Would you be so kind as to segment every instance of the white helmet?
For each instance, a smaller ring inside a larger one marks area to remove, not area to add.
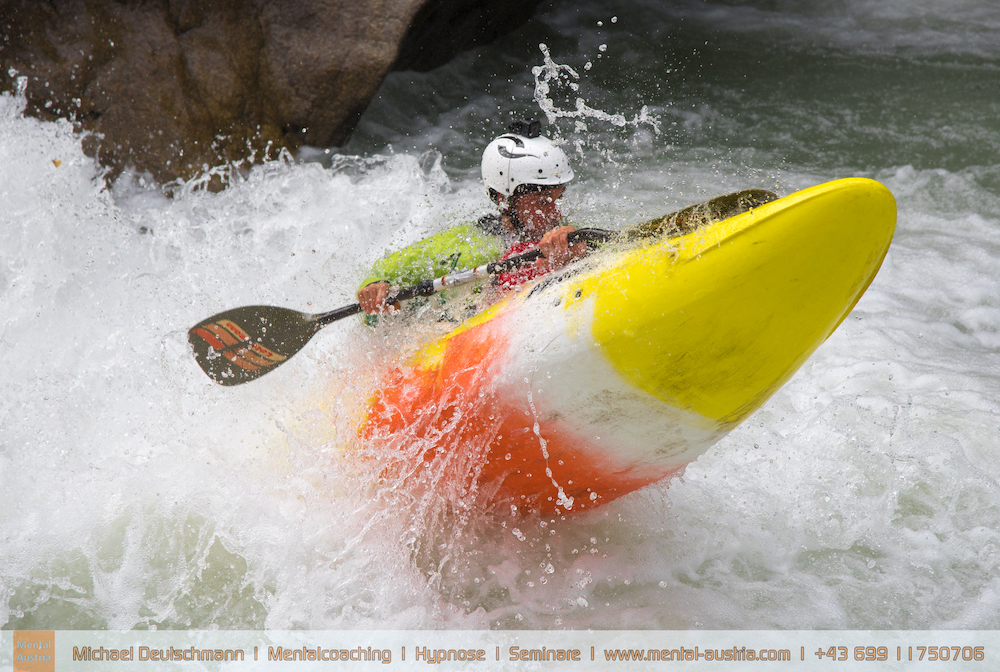
[[[575,176],[565,153],[548,138],[538,135],[540,125],[536,121],[531,123],[519,122],[512,123],[512,130],[527,131],[524,135],[514,132],[503,135],[492,141],[485,149],[482,162],[482,176],[487,187],[505,196],[512,196],[521,185],[551,187],[568,183]]]

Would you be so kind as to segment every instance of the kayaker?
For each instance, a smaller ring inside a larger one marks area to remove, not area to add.
[[[550,140],[540,134],[540,123],[536,120],[521,120],[510,125],[510,132],[495,139],[483,151],[482,176],[490,198],[500,209],[499,214],[487,215],[475,223],[460,225],[409,246],[377,261],[357,292],[358,301],[364,311],[370,315],[399,309],[399,304],[387,305],[386,300],[393,286],[415,285],[420,281],[518,254],[537,246],[543,255],[534,265],[504,274],[494,280],[494,285],[502,291],[511,289],[533,278],[563,266],[586,253],[586,243],[569,244],[567,237],[574,227],[563,224],[559,202],[574,174],[565,153]]]

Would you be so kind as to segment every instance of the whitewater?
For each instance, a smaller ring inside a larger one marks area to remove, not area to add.
[[[0,94],[0,555],[0,623],[4,629],[531,629],[999,629],[1000,623],[1000,71],[999,18],[988,0],[919,3],[849,0],[831,8],[788,2],[556,3],[515,33],[430,73],[392,73],[344,149],[308,149],[248,170],[217,167],[230,186],[212,194],[201,180],[165,186],[130,172],[109,187],[70,124],[25,118],[22,93]],[[211,314],[240,305],[265,304],[318,313],[351,302],[358,283],[381,254],[490,211],[477,171],[482,149],[515,113],[535,115],[570,151],[576,175],[563,208],[572,222],[615,229],[733,190],[762,187],[783,194],[846,175],[874,178],[890,188],[899,206],[897,234],[878,276],[847,320],[764,407],[672,481],[653,485],[592,512],[563,519],[468,520],[449,530],[352,462],[352,419],[384,365],[412,351],[440,325],[367,327],[353,319],[330,326],[282,368],[244,387],[220,388],[199,371],[187,344],[187,328]]]

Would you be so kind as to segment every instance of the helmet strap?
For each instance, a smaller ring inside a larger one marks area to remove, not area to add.
[[[525,228],[524,224],[517,215],[517,211],[514,205],[514,200],[520,195],[516,193],[506,196],[495,190],[490,189],[490,193],[491,199],[499,206],[501,218],[506,217],[515,230],[509,233],[515,236],[520,240],[523,238]]]
[[[524,222],[518,216],[516,207],[514,205],[514,199],[518,198],[519,194],[513,194],[504,200],[504,205],[501,206],[501,217],[507,217],[514,229],[511,233],[520,241],[526,240],[526,227]]]

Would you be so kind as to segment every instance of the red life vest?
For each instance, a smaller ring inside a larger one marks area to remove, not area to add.
[[[512,290],[525,283],[546,274],[547,271],[539,269],[533,263],[500,274],[495,278],[496,286],[504,292]],[[537,246],[537,241],[522,241],[512,245],[500,259],[504,260],[530,250]]]

